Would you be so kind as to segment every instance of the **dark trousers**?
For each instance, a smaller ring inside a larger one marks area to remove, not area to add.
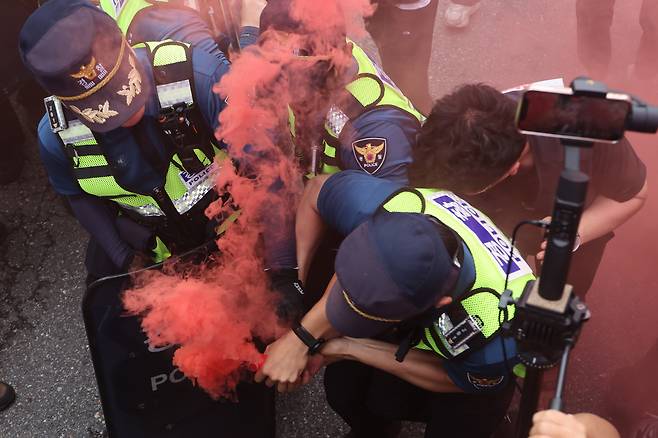
[[[596,76],[604,76],[607,72],[611,56],[611,41],[610,28],[612,24],[616,0],[577,0],[576,8],[577,22],[578,54],[581,60],[590,73]],[[635,72],[639,78],[649,78],[655,76],[658,71],[658,63],[657,59],[658,51],[658,3],[654,0],[644,0],[639,14],[639,22],[643,32],[635,62]]]
[[[438,4],[438,0],[432,0],[429,5],[421,9],[408,11],[399,9],[394,5],[387,2],[380,2],[373,16],[366,20],[366,27],[379,49],[384,70],[402,91],[420,111],[426,114],[430,111],[433,102],[429,88],[428,70],[430,61],[435,20]]]
[[[328,366],[325,372],[324,379],[325,390],[328,403],[350,426],[356,438],[383,438],[393,422],[402,420],[426,423],[425,438],[453,437],[487,438],[491,435],[505,414],[512,398],[514,385],[510,385],[500,392],[488,394],[434,393],[419,388],[392,375],[357,362],[343,361]]]

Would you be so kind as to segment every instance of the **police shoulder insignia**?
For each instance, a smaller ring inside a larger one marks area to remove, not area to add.
[[[475,375],[467,371],[467,376],[468,380],[475,388],[480,389],[485,389],[492,388],[500,384],[504,380],[504,376],[489,377],[485,376],[481,376]]]
[[[363,138],[352,143],[352,149],[356,160],[361,169],[370,174],[376,173],[382,166],[386,158],[387,150],[387,140],[384,138]]]

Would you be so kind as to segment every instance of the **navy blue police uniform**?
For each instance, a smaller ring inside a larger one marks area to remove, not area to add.
[[[136,316],[125,315],[120,294],[127,284],[126,273],[136,256],[179,254],[200,247],[205,248],[218,237],[214,226],[204,214],[207,205],[217,198],[212,177],[213,159],[222,159],[224,145],[214,139],[213,132],[218,126],[218,115],[228,104],[210,90],[230,69],[226,59],[179,42],[154,43],[131,49],[114,20],[85,0],[51,0],[30,16],[20,32],[20,52],[24,63],[43,87],[56,96],[48,101],[48,114],[39,125],[40,152],[53,188],[68,199],[77,218],[91,236],[86,263],[89,276],[82,308],[109,436],[136,437],[167,435],[174,429],[176,436],[217,436],[218,430],[225,436],[273,437],[273,394],[266,388],[253,385],[238,388],[239,403],[216,403],[201,390],[184,379],[172,363],[173,349],[150,350]],[[153,381],[163,372],[168,385]],[[247,422],[253,414],[262,419],[261,423]],[[180,125],[193,126],[196,137]],[[232,165],[226,158],[221,165]]]
[[[134,188],[141,192],[147,191],[156,184],[160,183],[161,177],[139,146],[133,132],[126,128],[118,128],[112,135],[112,157],[121,173],[118,177],[129,187]],[[197,102],[206,123],[214,131],[219,127],[219,114],[226,104],[218,95],[208,92],[229,70],[229,63],[225,60],[220,60],[203,50],[192,48],[192,57],[194,80]],[[70,159],[65,153],[58,135],[52,132],[48,116],[44,115],[38,126],[38,134],[41,156],[49,177],[50,182],[57,193],[67,196],[80,195],[84,194],[72,172]],[[160,128],[157,122],[160,106],[156,92],[152,92],[148,97],[144,115],[146,132],[157,154],[163,156],[167,155],[160,137]],[[148,83],[145,88],[155,91],[155,86],[150,62],[145,48],[136,48],[135,53],[146,74],[144,78]],[[126,162],[127,166],[118,166],[122,162]]]
[[[87,267],[93,271],[94,277],[116,273],[116,267],[120,271],[128,265],[135,251],[120,236],[112,225],[116,214],[113,210],[100,205],[104,202],[84,193],[73,174],[71,159],[66,153],[57,134],[52,132],[47,114],[39,123],[38,132],[40,153],[52,186],[58,193],[68,197],[76,217],[92,236],[90,248],[103,251],[94,251],[103,261],[99,264],[94,263],[93,258],[88,255]],[[113,145],[105,151],[110,164],[115,170],[117,180],[122,186],[138,193],[148,193],[163,182],[162,168],[167,165],[170,153],[162,140],[161,128],[157,122],[160,108],[149,57],[145,48],[136,48],[135,53],[138,62],[143,68],[143,88],[151,91],[145,101],[144,117],[135,128],[117,128],[102,134],[105,143]],[[219,114],[227,103],[217,95],[209,91],[229,70],[229,63],[223,56],[219,57],[200,48],[192,47],[191,52],[196,103],[210,132],[217,130]],[[255,43],[257,32],[249,28],[244,42]],[[104,257],[103,252],[109,257],[110,265]],[[197,212],[203,219],[203,210]]]
[[[343,361],[328,366],[325,375],[325,389],[329,403],[350,425],[356,436],[383,436],[394,427],[393,420],[418,421],[427,423],[426,436],[487,436],[505,413],[513,392],[511,371],[518,363],[516,356],[516,345],[513,339],[495,336],[492,340],[480,348],[464,356],[442,361],[442,365],[449,377],[464,393],[434,393],[424,390],[383,371],[353,361]],[[325,181],[318,197],[317,205],[320,215],[325,223],[342,235],[348,235],[375,214],[387,200],[404,188],[403,184],[372,177],[358,171],[345,171],[333,175]],[[478,412],[478,422],[473,421],[474,412]]]
[[[329,45],[344,45],[351,50],[352,68],[344,74],[353,76],[344,78],[349,82],[344,89],[332,94],[332,104],[325,118],[325,129],[323,140],[336,150],[328,157],[326,145],[322,159],[324,173],[352,169],[404,184],[408,182],[406,168],[411,162],[411,149],[419,131],[423,117],[413,106],[389,77],[358,45],[345,39],[344,25],[335,22],[336,28]],[[260,30],[265,33],[271,30],[302,35],[308,32],[304,23],[292,15],[291,0],[270,0],[261,15]],[[311,55],[324,55],[322,52]]]
[[[331,176],[323,185],[318,197],[317,205],[320,215],[325,223],[337,231],[340,235],[346,236],[364,222],[375,214],[385,202],[402,189],[405,185],[394,182],[371,177],[360,172],[352,171],[345,171]],[[492,390],[506,385],[507,371],[516,365],[516,345],[513,339],[505,338],[505,345],[508,361],[504,360],[503,348],[499,339],[493,340],[477,351],[470,354],[466,357],[444,362],[444,367],[452,380],[457,385],[465,392],[479,392],[485,390]],[[467,378],[469,373],[473,374],[506,376],[498,384],[487,388],[479,387]]]
[[[406,168],[411,162],[411,147],[421,126],[415,118],[396,109],[388,108],[375,108],[354,119],[351,123],[353,129],[340,139],[341,170],[357,170],[381,178],[407,185],[408,181]],[[377,159],[377,167],[373,168],[366,167],[356,148],[375,142],[383,143],[385,149],[382,157]]]
[[[323,132],[312,132],[313,137],[321,138],[322,150],[315,169],[325,173],[352,170],[401,184],[408,184],[407,168],[412,160],[412,147],[420,130],[423,117],[413,106],[383,70],[358,46],[346,39],[345,31],[338,22],[334,33],[328,37],[327,45],[351,49],[352,68],[344,73],[346,81],[350,83],[332,95],[332,104],[324,119]],[[338,236],[330,236],[321,243],[306,283],[305,304],[309,307],[318,299],[330,277],[333,257],[338,243]],[[270,0],[260,16],[260,28],[264,35],[271,30],[280,32],[304,35],[308,31],[303,23],[291,14],[291,0]],[[311,56],[323,54],[311,53]]]

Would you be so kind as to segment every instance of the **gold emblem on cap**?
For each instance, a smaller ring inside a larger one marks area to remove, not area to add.
[[[91,123],[103,124],[111,117],[117,116],[119,113],[116,111],[111,109],[109,105],[110,105],[107,99],[104,104],[98,106],[98,110],[90,108],[80,109],[76,106],[72,105],[68,105],[67,107]]]
[[[117,92],[117,94],[126,97],[126,105],[130,106],[134,98],[141,93],[142,87],[141,89],[142,80],[141,76],[137,68],[133,57],[129,55],[129,62],[131,66],[131,70],[128,75],[128,85],[122,85],[122,89]]]
[[[69,75],[75,79],[79,79],[83,78],[87,80],[91,80],[95,79],[98,75],[96,71],[96,59],[93,55],[91,61],[87,64],[81,66],[79,72]]]
[[[74,101],[78,101],[89,97],[104,87],[115,75],[121,66],[127,43],[123,38],[120,48],[117,60],[112,70],[108,72],[106,76],[101,80],[92,88],[81,94],[73,96],[57,96],[61,101],[66,103]],[[82,75],[82,71],[86,69],[87,65],[82,67],[80,72],[75,75]],[[92,59],[92,63],[95,63],[95,59]],[[71,77],[75,77],[72,74]],[[80,76],[81,79],[84,76]]]

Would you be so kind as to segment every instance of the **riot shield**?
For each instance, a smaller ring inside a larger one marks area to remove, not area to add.
[[[138,318],[126,315],[123,309],[120,296],[128,279],[120,278],[97,282],[87,289],[82,304],[83,315],[109,437],[114,438],[214,437],[219,438],[273,438],[275,429],[274,392],[263,385],[241,383],[237,392],[239,402],[214,401],[202,390],[194,385],[172,364],[173,348],[150,348],[146,338],[140,327]]]

